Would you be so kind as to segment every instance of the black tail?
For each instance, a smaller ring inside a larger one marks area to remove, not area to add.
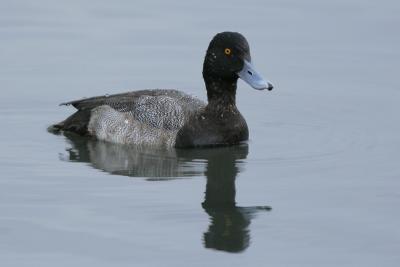
[[[88,133],[88,125],[90,120],[91,110],[89,109],[85,109],[83,110],[79,110],[63,121],[59,123],[53,125],[48,128],[49,132],[57,133],[61,131],[67,131],[74,132],[81,135],[87,135]]]

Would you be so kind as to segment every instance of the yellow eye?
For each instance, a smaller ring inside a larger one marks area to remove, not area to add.
[[[227,48],[225,48],[224,52],[226,55],[230,55],[231,53],[231,49]]]

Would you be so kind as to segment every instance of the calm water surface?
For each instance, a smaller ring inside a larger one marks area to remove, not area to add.
[[[0,15],[0,259],[2,266],[399,266],[400,262],[400,134],[400,81],[398,77],[400,66],[400,4],[396,1],[271,1],[201,1],[194,3],[178,1],[148,1],[141,3],[129,1],[6,1],[1,2]],[[161,150],[119,146],[71,135],[53,135],[46,131],[47,126],[64,118],[73,112],[72,107],[59,107],[58,103],[83,97],[146,88],[176,88],[205,99],[205,92],[201,75],[202,61],[208,43],[214,34],[225,30],[241,31],[250,42],[254,64],[276,86],[273,92],[258,92],[239,81],[237,103],[249,126],[250,142],[241,146],[211,149],[179,150]]]

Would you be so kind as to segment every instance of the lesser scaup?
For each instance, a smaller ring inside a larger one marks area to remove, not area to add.
[[[240,33],[232,32],[223,32],[216,35],[210,43],[205,56],[203,67],[203,76],[207,90],[208,104],[181,91],[161,89],[136,91],[120,94],[95,97],[65,103],[61,105],[71,105],[79,110],[63,121],[52,127],[57,130],[71,131],[83,135],[93,136],[100,140],[123,144],[150,145],[174,147],[189,147],[237,144],[248,139],[248,128],[245,120],[237,109],[235,100],[238,77],[242,79],[255,89],[261,90],[265,89],[272,90],[273,86],[259,75],[252,66],[248,42]]]

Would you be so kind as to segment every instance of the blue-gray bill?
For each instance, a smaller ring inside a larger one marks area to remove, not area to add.
[[[244,60],[244,64],[243,69],[239,72],[237,73],[239,77],[255,89],[259,90],[263,90],[266,89],[271,90],[273,89],[273,85],[268,81],[263,79],[261,75],[257,73],[257,72],[251,64],[251,63],[246,60]]]

